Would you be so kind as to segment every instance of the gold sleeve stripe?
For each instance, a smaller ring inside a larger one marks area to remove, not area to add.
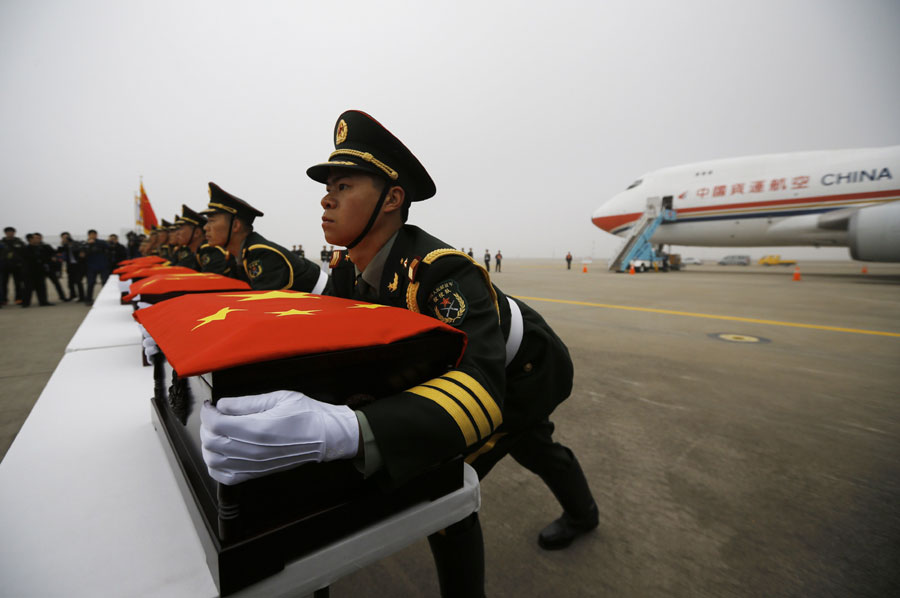
[[[424,385],[442,390],[464,406],[471,415],[475,423],[482,438],[487,437],[492,431],[491,423],[486,416],[486,413],[483,406],[478,403],[464,388],[455,383],[445,379],[438,378],[427,381]]]
[[[496,402],[480,383],[471,376],[459,370],[454,370],[447,373],[441,377],[453,380],[469,391],[478,399],[493,423],[493,429],[502,424],[502,414]]]
[[[504,437],[507,433],[505,432],[498,432],[493,435],[483,446],[476,451],[465,458],[465,462],[471,465],[477,458],[493,449],[498,441]]]
[[[417,386],[407,391],[433,401],[443,408],[456,422],[466,442],[466,446],[470,446],[478,441],[478,436],[471,420],[464,410],[452,399],[439,390],[423,386]]]
[[[276,249],[266,245],[258,244],[250,246],[245,250],[248,252],[257,249],[266,249],[274,252],[280,256],[284,260],[288,267],[289,271],[289,277],[287,285],[280,290],[285,290],[289,289],[293,286],[294,274],[292,265],[290,261],[286,256]],[[246,257],[243,259],[244,271],[247,272],[247,260]]]

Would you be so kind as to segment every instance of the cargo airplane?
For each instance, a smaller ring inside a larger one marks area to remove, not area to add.
[[[787,153],[716,160],[666,168],[648,173],[600,206],[592,215],[594,225],[612,234],[626,236],[639,220],[650,203],[675,210],[676,219],[662,222],[649,240],[654,244],[672,244],[694,246],[783,246],[800,245],[848,247],[852,259],[900,263],[900,145],[892,147]]]

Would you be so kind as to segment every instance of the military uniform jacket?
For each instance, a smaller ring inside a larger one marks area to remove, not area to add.
[[[429,466],[459,454],[468,454],[467,462],[484,459],[491,465],[475,468],[483,475],[502,455],[489,455],[499,438],[522,430],[546,417],[571,391],[573,371],[567,348],[536,312],[515,299],[523,318],[523,339],[512,361],[506,366],[506,340],[510,330],[511,310],[506,296],[490,282],[486,270],[474,260],[414,226],[401,227],[385,264],[378,288],[364,294],[356,282],[355,268],[344,251],[332,257],[332,276],[325,293],[408,309],[440,320],[465,332],[469,341],[459,365],[436,379],[361,407],[371,427],[389,479],[398,484]]]
[[[207,244],[203,244],[198,250],[197,255],[197,259],[199,263],[199,270],[204,273],[208,272],[232,277],[236,277],[235,259],[224,248]]]
[[[254,290],[295,290],[309,292],[314,289],[321,273],[321,268],[309,260],[297,256],[285,248],[267,240],[256,232],[251,232],[241,246],[241,261],[238,278],[247,281]]]
[[[180,246],[175,249],[172,261],[174,266],[180,266],[190,268],[197,271],[200,271],[200,264],[197,255],[188,246]]]

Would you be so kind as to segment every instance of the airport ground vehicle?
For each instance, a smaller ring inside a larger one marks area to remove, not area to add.
[[[746,266],[751,264],[750,256],[744,255],[729,255],[719,260],[718,265],[741,265]]]
[[[785,266],[796,265],[797,262],[794,260],[782,260],[778,254],[764,255],[758,262],[759,265],[771,266],[776,265]]]
[[[659,271],[680,270],[682,263],[683,263],[679,254],[666,254],[661,252],[657,255],[653,255],[652,259],[635,259],[630,262],[630,266],[634,267],[636,272],[644,272],[653,269]]]
[[[699,258],[691,257],[686,257],[682,259],[681,263],[685,265],[703,265],[703,260]]]

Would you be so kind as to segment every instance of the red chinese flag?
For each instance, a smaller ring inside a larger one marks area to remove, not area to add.
[[[120,274],[127,271],[163,263],[167,260],[159,256],[145,256],[143,257],[135,258],[119,262],[119,267],[113,270],[113,274]]]
[[[243,281],[213,273],[200,273],[194,272],[179,274],[157,274],[138,280],[130,285],[129,293],[122,299],[127,302],[131,301],[138,295],[162,295],[181,292],[188,293],[207,292],[236,291],[251,290],[250,285]]]
[[[199,294],[184,295],[134,312],[135,319],[147,329],[179,376],[192,376],[242,365],[298,356],[385,345],[434,331],[462,339],[460,346],[465,348],[465,334],[433,318],[398,308],[294,291],[250,291],[241,293]]]
[[[158,274],[183,274],[196,273],[196,271],[190,268],[177,266],[152,266],[136,269],[119,275],[120,280],[131,280],[137,278],[144,278]]]
[[[145,235],[149,233],[158,225],[158,222],[149,200],[141,182],[140,185],[140,208],[141,220]]]

